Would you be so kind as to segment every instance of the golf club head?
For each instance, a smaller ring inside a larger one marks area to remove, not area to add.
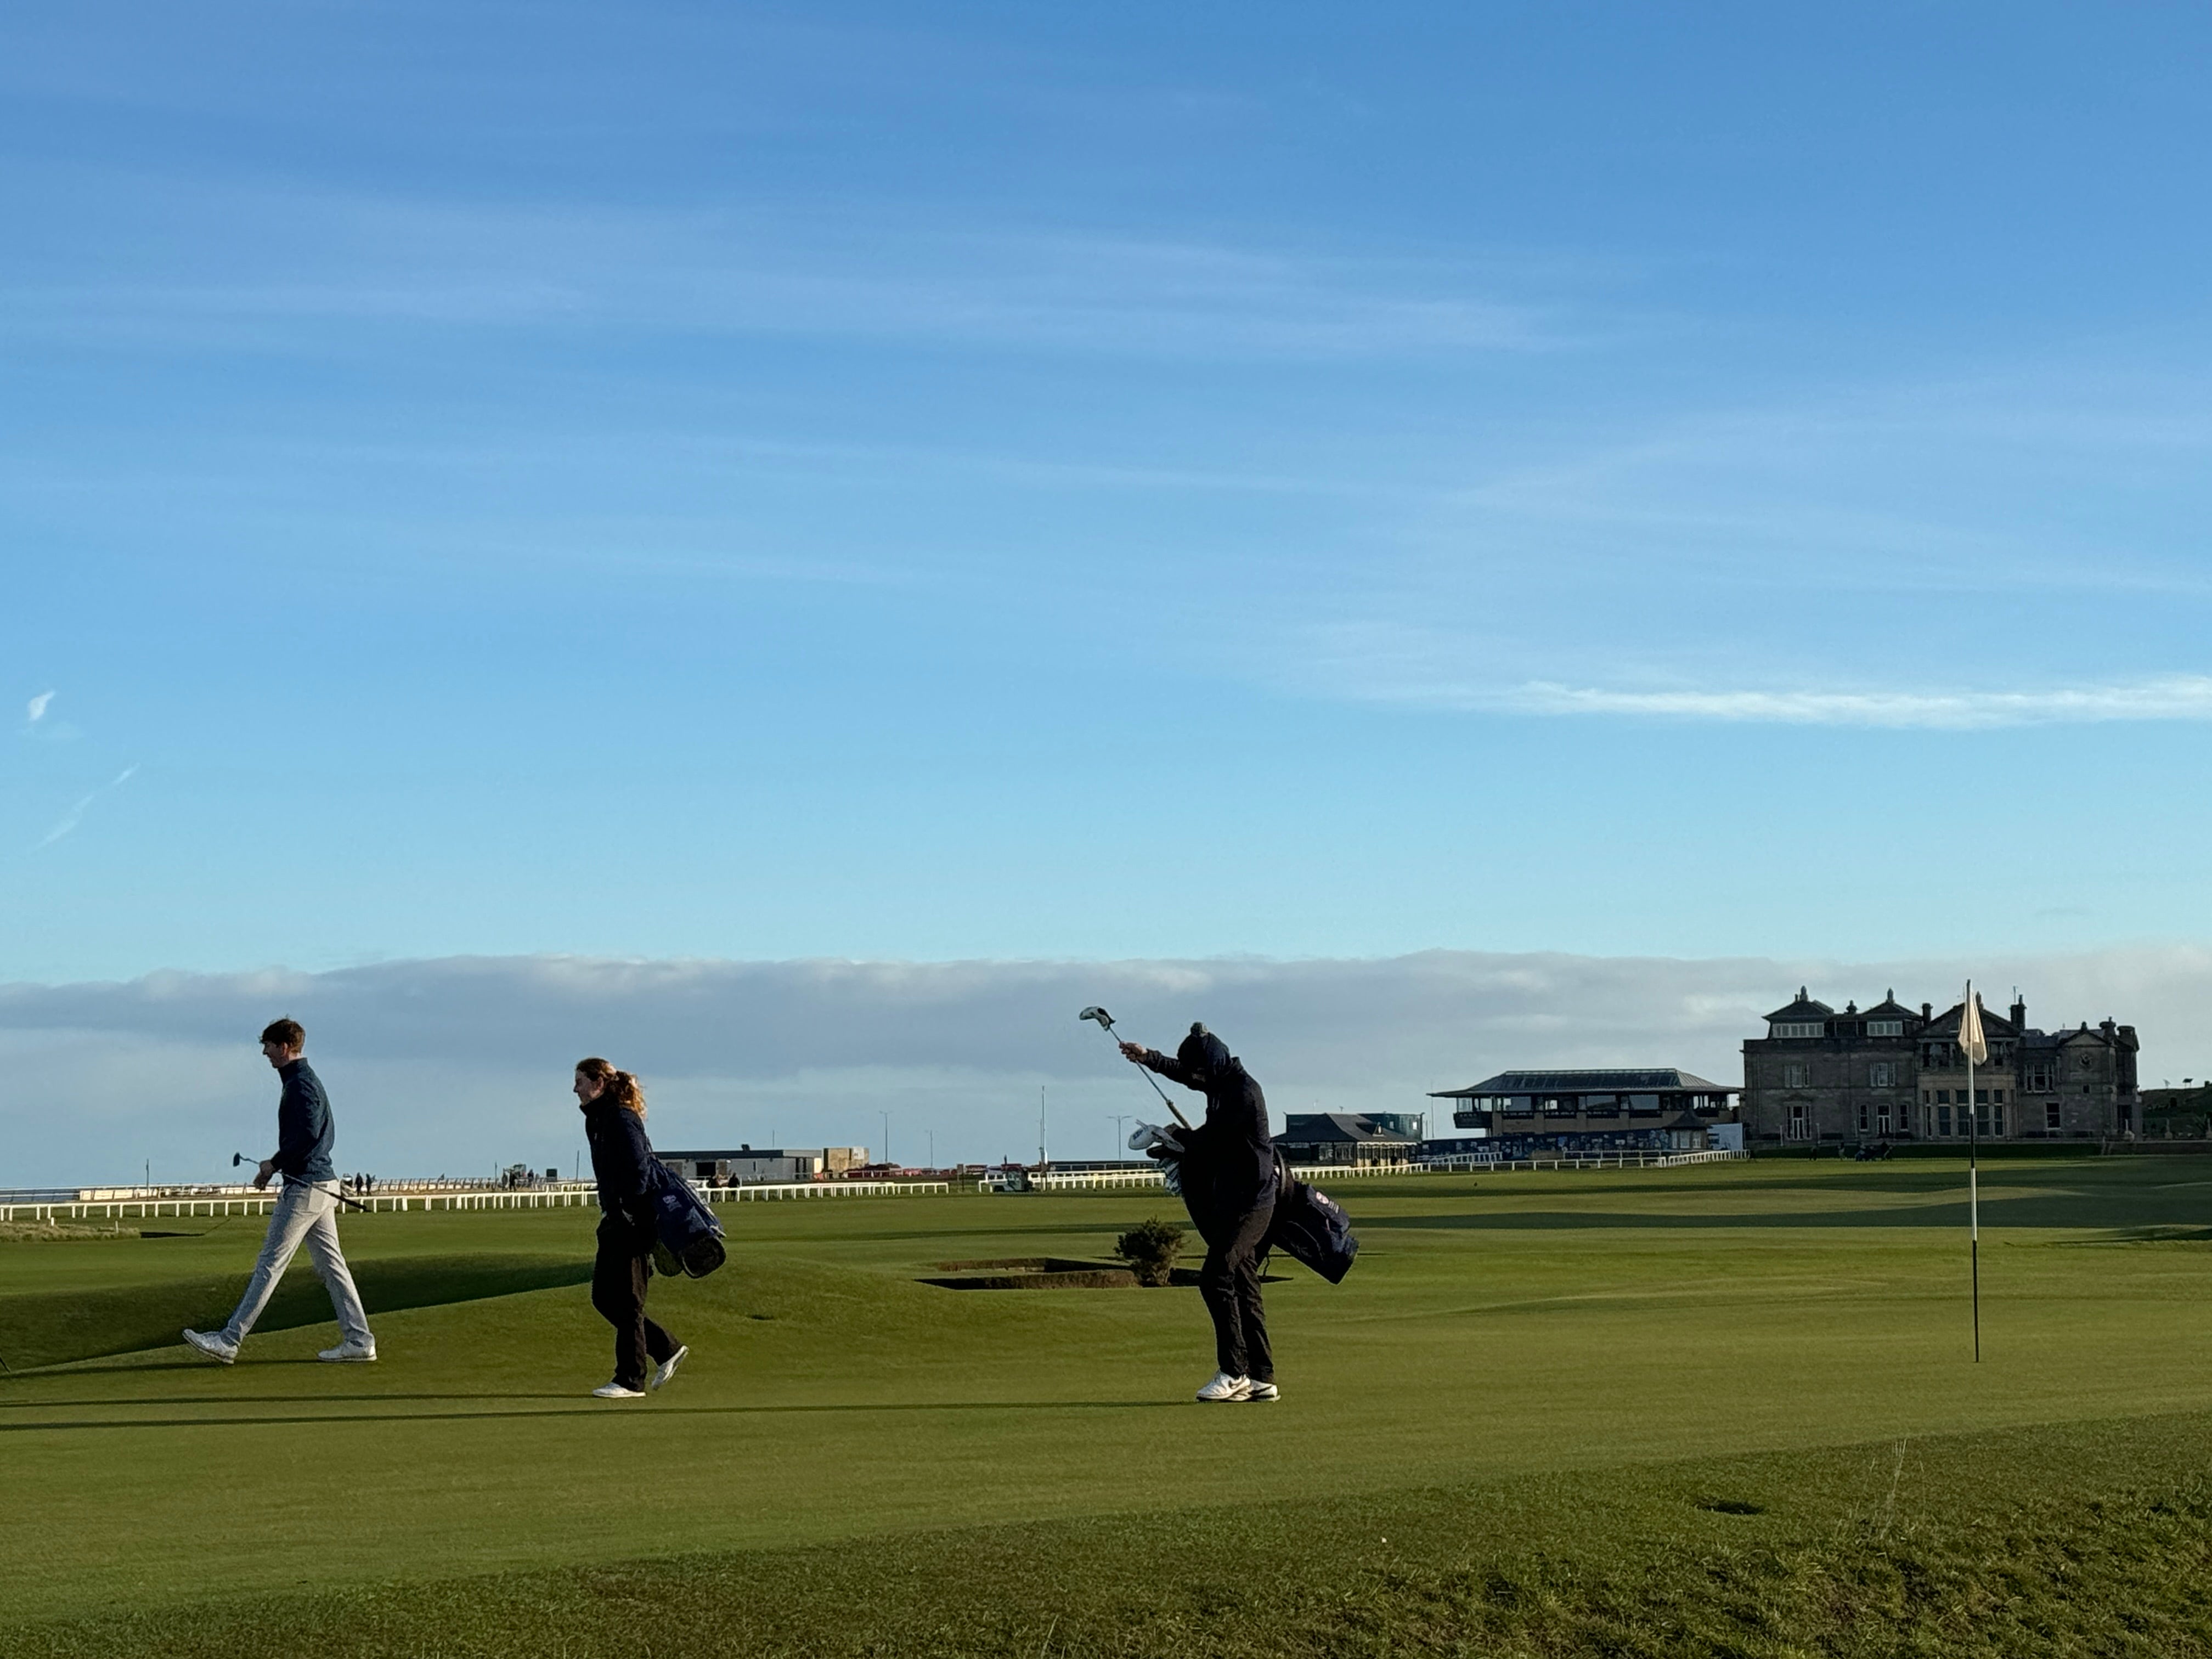
[[[1112,1017],[1103,1006],[1091,1006],[1082,1010],[1079,1017],[1080,1020],[1093,1021],[1098,1024],[1103,1030],[1110,1035],[1114,1023]]]

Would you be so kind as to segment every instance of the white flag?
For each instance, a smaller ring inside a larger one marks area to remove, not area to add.
[[[1957,1042],[1970,1063],[1978,1066],[1987,1063],[1988,1053],[1980,1013],[1978,999],[1968,981],[1963,1001],[1961,1018]]]

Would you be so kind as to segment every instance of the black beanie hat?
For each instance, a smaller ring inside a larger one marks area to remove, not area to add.
[[[1177,1048],[1177,1060],[1188,1071],[1202,1077],[1216,1075],[1226,1070],[1231,1057],[1225,1045],[1200,1023],[1193,1023],[1188,1034]]]

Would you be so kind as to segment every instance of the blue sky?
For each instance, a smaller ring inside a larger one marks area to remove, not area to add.
[[[2212,21],[2198,9],[1281,8],[294,6],[88,6],[0,21],[0,562],[5,571],[0,979],[36,982],[474,955],[915,959],[1382,956],[1424,950],[1888,960],[2212,940],[2203,839],[2212,733],[2206,58]]]

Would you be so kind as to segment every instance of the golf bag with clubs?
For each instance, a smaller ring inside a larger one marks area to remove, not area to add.
[[[1271,1250],[1279,1249],[1333,1284],[1340,1284],[1350,1270],[1360,1246],[1344,1211],[1331,1198],[1292,1176],[1280,1152],[1276,1153],[1277,1199],[1265,1247]]]
[[[704,1278],[726,1261],[723,1230],[712,1211],[684,1179],[668,1168],[657,1156],[652,1156],[647,1171],[647,1199],[651,1206],[655,1235],[653,1259],[655,1271],[665,1277]]]

